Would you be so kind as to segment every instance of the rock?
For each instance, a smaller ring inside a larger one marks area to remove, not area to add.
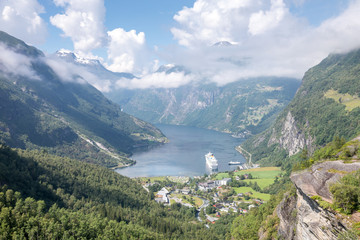
[[[301,240],[338,239],[338,234],[348,230],[347,222],[339,215],[332,211],[321,208],[317,202],[310,197],[317,195],[327,202],[332,202],[332,197],[329,189],[330,185],[340,180],[341,177],[347,173],[360,169],[360,161],[354,161],[350,163],[345,163],[340,160],[338,161],[330,161],[319,163],[314,165],[308,170],[291,174],[291,179],[296,188],[296,196],[291,196],[287,195],[278,206],[276,211],[280,221],[278,231],[280,238],[287,239]]]
[[[305,133],[300,130],[297,126],[295,119],[292,115],[290,111],[289,111],[283,124],[282,127],[280,136],[276,136],[276,132],[273,128],[273,132],[268,143],[268,146],[277,143],[288,152],[289,156],[291,156],[297,153],[306,147],[312,153],[314,140],[311,136],[307,138],[305,137]]]

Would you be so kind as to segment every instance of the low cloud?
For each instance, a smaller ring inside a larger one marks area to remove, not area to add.
[[[88,69],[84,66],[73,63],[68,62],[60,58],[55,55],[52,55],[45,58],[46,63],[47,63],[60,78],[63,82],[74,82],[82,84],[88,83],[92,85],[100,91],[105,92],[109,92],[113,87],[113,81],[106,79],[101,78],[95,74],[88,71]]]
[[[0,0],[0,29],[16,37],[21,39],[30,44],[37,44],[45,42],[47,32],[46,28],[46,24],[40,16],[40,14],[44,13],[44,8],[35,0],[29,0],[25,1],[21,0]]]
[[[157,73],[148,74],[140,78],[127,79],[123,78],[124,79],[119,79],[116,83],[116,88],[140,89],[151,88],[176,88],[183,85],[187,84],[195,80],[197,78],[191,74],[186,74],[183,72],[174,72],[170,73],[160,72],[155,72]]]
[[[12,49],[10,49],[6,46],[0,43],[0,71],[1,71],[6,74],[20,76],[27,77],[33,80],[40,80],[40,77],[33,71],[32,66],[32,61],[34,61],[35,60],[24,55],[17,53]]]

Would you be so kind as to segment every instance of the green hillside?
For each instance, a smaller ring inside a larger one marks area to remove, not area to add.
[[[340,136],[348,140],[357,135],[360,131],[360,106],[359,102],[360,90],[360,49],[346,54],[335,54],[331,55],[325,59],[318,65],[307,71],[303,79],[302,84],[291,102],[279,116],[274,124],[266,131],[254,137],[243,144],[243,147],[252,153],[252,161],[259,161],[264,164],[274,164],[281,165],[288,156],[301,152],[304,148],[308,154],[312,153],[319,147],[331,142],[335,136]]]
[[[151,125],[122,112],[119,106],[106,99],[99,91],[86,82],[70,81],[63,81],[46,62],[43,55],[40,51],[5,33],[0,31],[0,43],[6,46],[10,50],[24,58],[28,58],[31,63],[31,69],[39,79],[35,79],[17,74],[9,73],[0,67],[0,140],[12,147],[35,149],[42,149],[61,156],[67,156],[90,162],[97,163],[107,166],[115,166],[128,163],[132,161],[127,158],[136,147],[142,147],[167,141],[164,135],[157,129]]]
[[[214,231],[205,228],[202,224],[196,222],[195,209],[184,207],[179,204],[174,204],[169,207],[159,204],[152,200],[153,194],[147,192],[136,182],[115,172],[99,166],[85,163],[67,158],[62,158],[38,151],[13,150],[2,145],[0,149],[0,239],[67,239],[71,238],[78,239],[222,239]]]

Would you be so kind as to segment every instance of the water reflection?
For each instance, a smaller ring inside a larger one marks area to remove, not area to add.
[[[206,165],[205,154],[212,151],[218,161],[218,171],[222,172],[236,169],[235,165],[227,165],[231,161],[238,161],[245,162],[244,157],[235,150],[235,146],[239,145],[244,140],[233,138],[228,134],[192,127],[168,125],[156,125],[169,139],[169,143],[150,150],[145,152],[138,152],[131,157],[136,160],[137,164],[127,168],[115,170],[121,174],[129,177],[148,176],[198,176],[207,173],[211,173],[212,169],[206,169]]]
[[[205,166],[205,170],[206,174],[210,175],[218,172],[218,169],[214,169],[210,168],[206,163]]]

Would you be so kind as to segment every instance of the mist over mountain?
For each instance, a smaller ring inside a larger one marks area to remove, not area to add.
[[[331,54],[319,64],[313,67],[306,72],[301,85],[294,98],[279,116],[274,124],[264,132],[245,142],[243,146],[249,151],[253,153],[253,159],[268,164],[276,164],[281,165],[287,163],[287,158],[297,154],[304,150],[310,155],[318,148],[332,141],[335,136],[342,137],[349,140],[357,135],[360,131],[360,123],[359,119],[360,113],[360,84],[359,80],[360,58],[360,49],[344,54]]]
[[[68,63],[72,63],[81,66],[96,77],[95,86],[100,85],[99,89],[110,99],[119,104],[124,111],[139,118],[152,123],[160,123],[193,126],[230,133],[239,137],[244,137],[261,132],[269,126],[279,112],[287,105],[294,95],[300,83],[298,79],[290,78],[268,77],[244,79],[221,86],[214,83],[209,83],[204,78],[204,83],[192,82],[175,87],[151,87],[146,86],[137,88],[126,88],[126,82],[137,78],[131,74],[111,72],[102,66],[99,61],[80,58],[69,52],[58,51],[57,55]],[[192,75],[191,71],[182,66],[167,64],[159,67],[152,75],[157,76],[175,74]],[[167,85],[171,86],[171,79],[167,79]],[[142,78],[138,78],[138,85],[140,86]],[[104,86],[108,86],[105,90]]]
[[[150,144],[157,144],[164,141],[164,137],[160,131],[154,127],[121,111],[120,107],[107,99],[96,89],[86,81],[82,75],[72,73],[78,69],[71,69],[62,61],[58,61],[44,56],[42,52],[9,35],[4,32],[0,32],[0,46],[2,53],[0,60],[0,108],[2,113],[0,117],[0,140],[11,147],[43,149],[59,155],[72,157],[90,162],[98,163],[108,166],[116,166],[130,161],[126,157],[130,155],[136,146],[146,146]],[[98,66],[101,73],[108,74],[108,72],[96,62],[87,63],[79,62],[80,65],[89,64]]]

